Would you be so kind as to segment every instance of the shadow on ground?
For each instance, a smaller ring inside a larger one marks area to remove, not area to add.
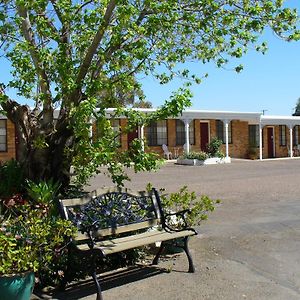
[[[148,266],[136,265],[128,268],[107,273],[100,276],[100,280],[102,291],[128,284],[137,281],[168,272],[166,269],[160,268],[153,266]],[[90,296],[96,294],[96,289],[93,281],[90,277],[86,280],[78,281],[68,285],[64,292],[53,292],[45,294],[37,292],[35,294],[38,298],[36,299],[44,299],[73,300]]]

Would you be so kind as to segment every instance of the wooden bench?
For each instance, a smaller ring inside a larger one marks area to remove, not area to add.
[[[74,199],[66,199],[60,200],[60,208],[62,217],[71,221],[78,229],[77,235],[72,242],[81,255],[88,256],[95,262],[95,257],[104,257],[111,254],[159,242],[162,242],[153,261],[154,265],[158,264],[159,257],[167,244],[177,244],[175,240],[181,238],[184,242],[181,246],[184,250],[187,256],[189,265],[189,273],[195,271],[192,259],[188,247],[188,243],[189,237],[198,233],[192,228],[188,228],[185,221],[185,214],[189,212],[187,210],[171,214],[164,213],[158,191],[153,189],[149,192],[135,192],[117,189],[106,190],[100,189],[93,192],[88,196]],[[181,218],[182,229],[176,229],[169,227],[167,220],[174,215]],[[97,288],[97,300],[102,300],[100,284],[96,275],[96,265],[93,263],[91,274]]]

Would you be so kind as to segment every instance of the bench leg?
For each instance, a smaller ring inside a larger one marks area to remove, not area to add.
[[[153,260],[152,265],[157,265],[159,261],[159,258],[161,254],[165,247],[164,243],[162,241],[161,244],[160,248],[159,248],[157,253]]]
[[[184,243],[183,248],[186,254],[188,259],[189,267],[188,272],[190,273],[194,273],[195,271],[194,265],[193,262],[192,257],[188,248],[189,237],[185,237],[184,239]]]
[[[97,296],[96,300],[103,300],[101,289],[99,281],[98,282],[96,271],[93,271],[92,276],[97,289]]]

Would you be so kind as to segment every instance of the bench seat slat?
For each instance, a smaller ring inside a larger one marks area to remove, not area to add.
[[[95,243],[94,249],[99,249],[106,255],[119,252],[138,247],[151,244],[156,242],[160,242],[174,239],[182,237],[190,236],[195,235],[195,232],[191,230],[185,230],[177,232],[167,232],[164,230],[160,231],[157,230],[143,233],[115,239],[111,240],[107,240]],[[83,250],[90,250],[86,244],[80,244],[82,245],[77,245],[78,249]]]

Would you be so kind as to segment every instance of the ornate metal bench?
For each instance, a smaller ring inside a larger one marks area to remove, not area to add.
[[[182,246],[187,256],[189,265],[189,272],[195,271],[190,253],[188,249],[188,241],[189,237],[197,234],[195,230],[187,227],[184,216],[188,211],[183,211],[172,214],[165,214],[163,211],[160,198],[157,190],[152,189],[150,193],[142,192],[130,192],[120,190],[96,190],[87,197],[60,200],[61,214],[63,218],[70,220],[78,227],[78,233],[72,243],[80,253],[82,255],[90,256],[93,262],[97,256],[104,257],[111,254],[134,248],[151,244],[157,242],[161,242],[161,245],[152,263],[157,265],[160,256],[165,247],[169,243],[176,244],[176,239],[182,238],[184,242]],[[181,216],[183,227],[182,229],[173,229],[167,224],[167,220],[173,215]],[[97,288],[97,300],[102,300],[100,284],[96,275],[96,266],[94,262],[91,274]]]

